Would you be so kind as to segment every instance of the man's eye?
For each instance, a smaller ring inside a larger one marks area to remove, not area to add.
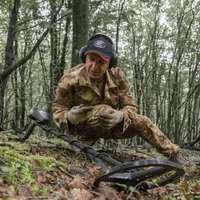
[[[102,59],[101,61],[100,59],[99,64],[104,65],[105,63]]]
[[[94,57],[90,57],[91,62],[92,61],[95,61],[95,58]]]

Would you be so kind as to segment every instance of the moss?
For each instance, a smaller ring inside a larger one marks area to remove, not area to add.
[[[11,146],[12,149],[18,152],[23,153],[25,152],[26,153],[30,152],[30,148],[31,148],[29,144],[27,143],[15,142],[17,143],[12,143]]]
[[[42,156],[30,155],[32,156],[28,156],[29,161],[33,160],[37,162],[38,162],[38,166],[42,165],[41,166],[42,168],[46,170],[50,170],[55,167],[58,163],[55,159],[51,157],[46,157]]]
[[[35,169],[40,168],[43,170],[53,170],[57,165],[61,165],[63,166],[65,165],[59,162],[55,159],[51,157],[42,156],[38,155],[31,155],[29,149],[30,151],[30,149],[29,145],[21,144],[17,143],[17,144],[9,146],[0,147],[0,166],[1,170],[7,175],[0,181],[2,182],[5,180],[11,182],[13,183],[11,184],[21,184],[30,185],[34,183],[35,183],[34,176],[35,178]],[[25,152],[29,153],[29,155],[25,155]]]
[[[38,166],[41,165],[41,167],[47,170],[52,169],[50,168],[56,166],[56,164],[61,165],[63,164],[59,162],[55,159],[51,157],[35,155],[24,155],[20,153],[23,153],[26,148],[22,148],[19,152],[15,150],[19,148],[18,147],[14,149],[13,149],[9,147],[0,147],[0,160],[3,160],[7,162],[18,162],[22,163],[26,162],[31,163],[30,161],[35,160],[37,162],[39,162]],[[23,147],[24,146],[22,144],[21,147]]]

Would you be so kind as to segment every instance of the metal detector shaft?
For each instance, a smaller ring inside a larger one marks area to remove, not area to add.
[[[31,134],[33,131],[33,130],[37,125],[37,123],[36,122],[32,122],[31,125],[30,123],[24,131],[24,128],[22,132],[22,130],[18,130],[13,127],[14,131],[15,129],[15,134],[18,136],[21,141],[28,139]],[[24,134],[21,133],[23,132]]]
[[[38,124],[44,131],[49,132],[64,140],[70,144],[76,147],[86,154],[91,161],[94,161],[98,163],[100,162],[103,163],[98,159],[100,159],[113,166],[120,164],[121,164],[120,162],[112,158],[107,154],[103,153],[99,153],[90,146],[84,144],[78,140],[75,140],[70,137],[67,133],[61,134],[57,131],[54,129],[47,127],[49,126],[43,125]],[[103,168],[107,168],[108,167],[104,164]]]

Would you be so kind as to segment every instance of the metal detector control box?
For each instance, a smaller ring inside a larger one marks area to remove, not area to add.
[[[48,125],[50,120],[50,118],[49,113],[39,108],[35,108],[35,107],[31,109],[30,112],[29,118],[35,121],[41,125]]]

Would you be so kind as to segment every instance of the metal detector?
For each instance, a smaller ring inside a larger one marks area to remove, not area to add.
[[[34,121],[25,128],[21,130],[13,128],[21,141],[28,139],[32,132],[35,127],[38,126],[46,132],[51,133],[59,138],[63,139],[71,145],[76,146],[81,151],[85,153],[89,160],[95,162],[99,166],[105,170],[97,177],[94,182],[94,186],[98,187],[101,182],[106,182],[115,185],[125,184],[127,186],[132,186],[136,187],[141,190],[145,190],[161,186],[177,180],[181,176],[184,174],[184,171],[180,164],[169,161],[162,160],[158,159],[151,159],[136,161],[132,162],[122,163],[112,158],[107,154],[98,152],[90,146],[84,144],[77,140],[72,139],[66,132],[61,134],[57,131],[49,126],[50,118],[49,113],[39,108],[31,108],[29,118]]]

